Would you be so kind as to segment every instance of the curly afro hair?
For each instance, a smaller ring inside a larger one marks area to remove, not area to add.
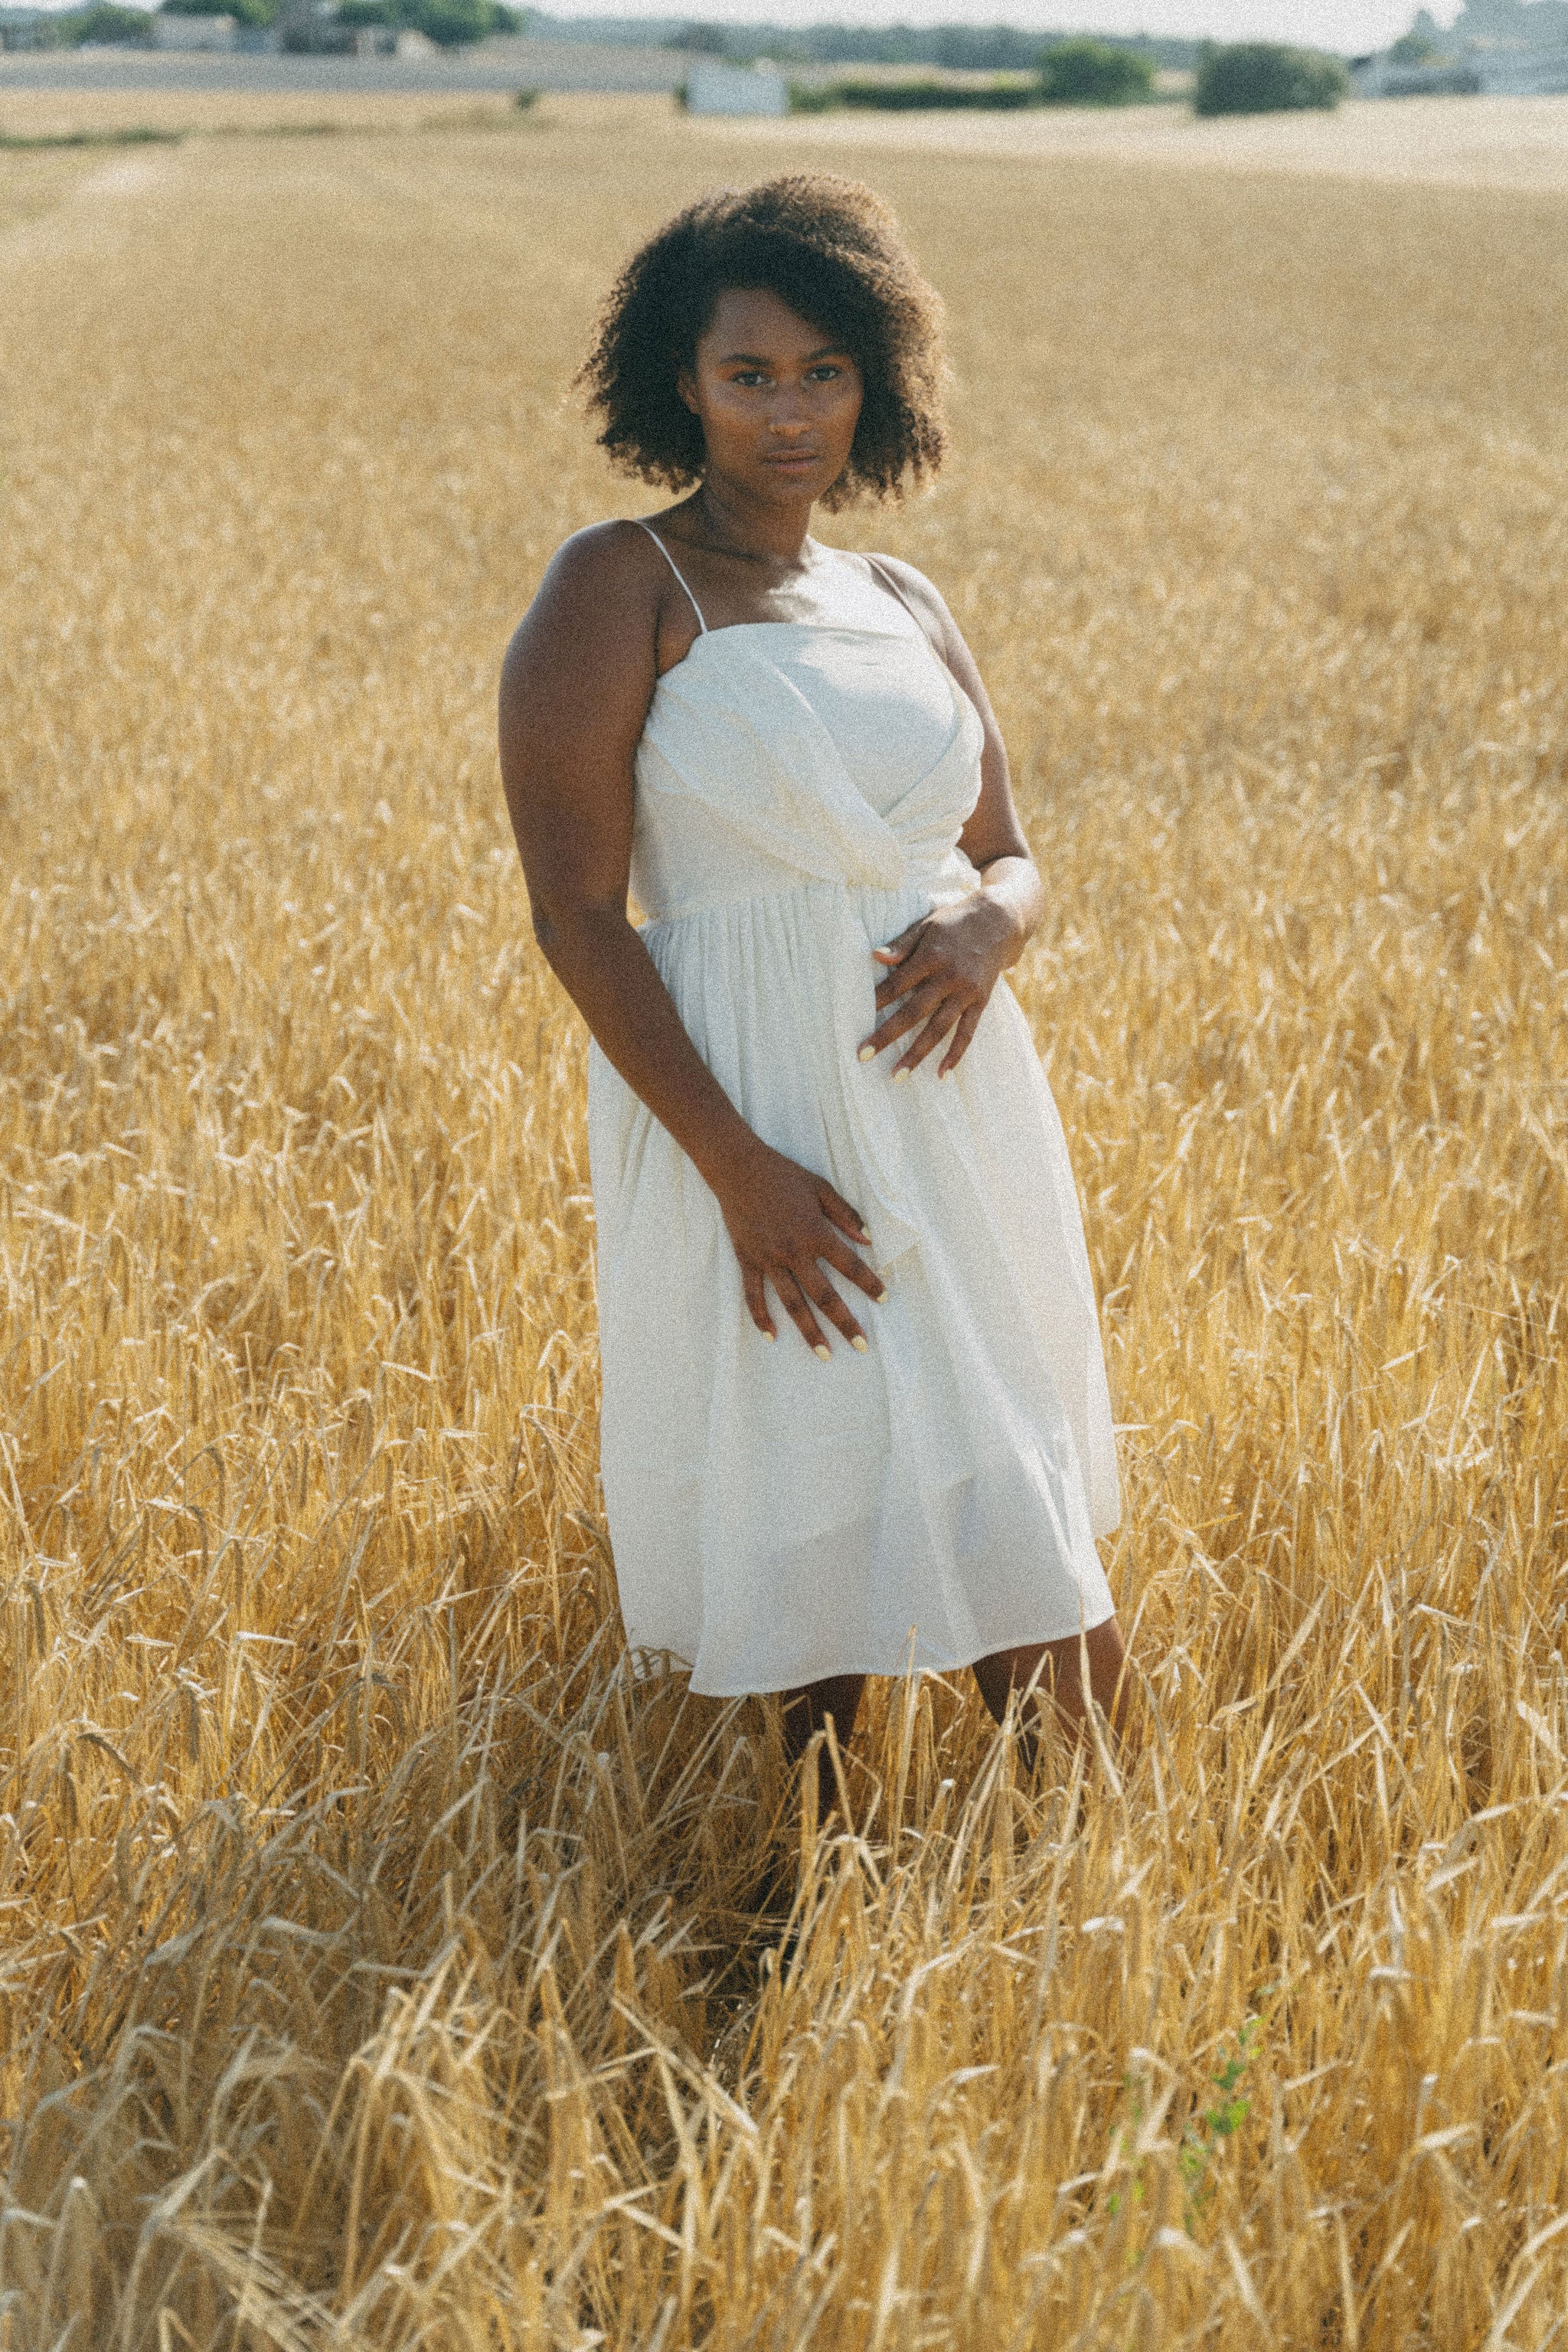
[[[869,187],[836,174],[797,173],[704,197],[670,220],[630,258],[610,292],[579,380],[602,423],[597,440],[619,467],[677,490],[700,479],[706,460],[701,424],[679,396],[677,374],[690,364],[721,292],[765,289],[843,346],[856,359],[864,382],[863,404],[848,463],[824,503],[839,508],[862,491],[885,499],[935,474],[944,452],[940,299],[916,270],[889,205]]]

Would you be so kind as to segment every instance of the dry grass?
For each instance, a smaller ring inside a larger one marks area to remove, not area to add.
[[[1099,158],[1163,169],[1180,167],[1386,183],[1568,192],[1568,97],[1473,97],[1352,101],[1333,111],[1198,121],[1184,104],[1114,109],[1054,109],[992,113],[922,113],[851,118],[829,114],[782,124],[762,121],[747,124],[743,134],[751,143],[795,147],[826,161],[822,150],[850,146],[870,152],[879,169],[884,151],[954,153],[1052,164],[1071,158]],[[720,139],[734,135],[730,126],[713,125]]]
[[[860,1836],[796,1831],[766,1709],[700,1703],[627,1667],[598,1507],[580,1036],[532,950],[494,775],[489,698],[500,648],[552,545],[583,519],[639,502],[606,482],[559,394],[596,290],[628,238],[717,169],[742,175],[758,150],[560,103],[512,136],[199,142],[126,158],[0,157],[5,896],[0,1315],[6,2208],[0,2231],[0,2342],[11,2352],[336,2347],[1546,2347],[1568,2306],[1568,1848],[1565,879],[1568,332],[1561,200],[939,157],[875,159],[952,308],[962,454],[933,499],[853,530],[919,560],[949,589],[997,691],[1052,908],[1020,985],[1070,1129],[1105,1308],[1131,1500],[1111,1568],[1140,1664],[1138,1759],[1056,1757],[1027,1788],[962,1688],[880,1689],[849,1767]],[[763,1881],[801,1852],[797,1949],[780,1976]]]

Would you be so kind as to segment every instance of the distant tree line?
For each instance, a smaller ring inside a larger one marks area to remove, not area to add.
[[[1041,106],[1121,106],[1150,102],[1156,97],[1154,60],[1135,44],[1078,37],[1051,43],[1037,54],[1032,79],[1016,72],[984,81],[941,80],[931,75],[871,79],[843,77],[832,81],[792,84],[792,105],[796,111],[814,112],[844,107],[882,110],[1008,109]],[[1193,88],[1193,107],[1199,115],[1237,115],[1334,107],[1350,88],[1343,62],[1328,55],[1277,44],[1201,45]]]
[[[1150,101],[1155,95],[1155,61],[1134,47],[1082,37],[1053,43],[1033,56],[1033,75],[1016,73],[984,82],[936,79],[931,76],[860,80],[847,77],[822,85],[794,85],[791,97],[796,111],[825,111],[839,106],[883,110],[1016,109],[1046,105],[1115,106]]]
[[[498,33],[521,31],[526,15],[499,0],[340,0],[331,13],[332,22],[347,30],[375,26],[417,30],[441,47],[457,47]],[[91,4],[47,16],[36,35],[40,46],[75,47],[84,45],[147,46],[153,41],[152,11],[119,5],[117,0],[91,0]],[[268,29],[287,15],[290,0],[162,0],[162,13],[194,16],[226,14],[247,27]]]
[[[870,26],[830,22],[806,26],[689,21],[672,26],[658,18],[557,19],[539,15],[531,20],[535,30],[552,37],[592,28],[604,39],[657,39],[664,46],[745,64],[763,56],[782,63],[847,64],[926,67],[946,70],[1033,72],[1045,47],[1080,46],[1066,35],[1054,38],[1004,24]],[[1196,41],[1140,36],[1109,39],[1098,45],[1150,59],[1154,69],[1194,70],[1203,45]]]
[[[529,28],[550,36],[590,27],[612,41],[661,36],[665,47],[742,63],[763,55],[788,62],[904,66],[1001,76],[990,84],[942,82],[932,78],[794,85],[793,102],[802,111],[843,106],[895,110],[1129,104],[1151,100],[1160,68],[1194,71],[1195,111],[1205,116],[1333,107],[1350,86],[1341,60],[1319,52],[1276,44],[1063,37],[1046,40],[1006,25],[868,27],[830,23],[798,29],[652,18],[555,19],[496,0],[338,0],[326,13],[344,31],[372,27],[416,30],[444,47]],[[44,45],[147,44],[153,39],[150,13],[112,0],[89,0],[87,5],[47,15],[35,35]],[[301,0],[161,0],[167,14],[229,14],[248,27],[268,29]]]
[[[74,47],[89,43],[100,46],[148,46],[152,39],[150,14],[144,9],[113,5],[113,0],[96,0],[96,5],[44,14],[29,29],[31,46],[41,47]]]
[[[348,28],[382,26],[419,31],[442,47],[458,47],[499,33],[515,33],[522,30],[526,14],[496,0],[338,0],[335,21]],[[277,0],[247,0],[250,5],[277,5]]]

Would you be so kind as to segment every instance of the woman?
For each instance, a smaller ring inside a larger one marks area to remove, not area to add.
[[[613,459],[685,495],[651,519],[584,529],[560,549],[507,655],[500,699],[501,765],[540,945],[592,1031],[588,1140],[597,1222],[605,1494],[628,1643],[689,1663],[699,1693],[781,1692],[792,1754],[830,1718],[847,1740],[867,1675],[971,1666],[993,1716],[1037,1675],[1068,1717],[1113,1703],[1123,1652],[1094,1539],[1119,1518],[1114,1444],[1087,1254],[1059,1122],[1021,1013],[1003,980],[1041,918],[1043,888],[1013,807],[1005,751],[974,663],[941,596],[908,563],[839,552],[808,536],[813,511],[928,478],[941,460],[939,310],[879,198],[850,181],[814,173],[703,200],[664,226],[630,261],[610,296],[584,374]]]

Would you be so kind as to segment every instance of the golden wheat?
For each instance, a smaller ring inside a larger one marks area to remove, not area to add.
[[[1131,1496],[1110,1567],[1138,1663],[1136,1756],[1054,1754],[1029,1786],[962,1686],[879,1687],[846,1770],[854,1835],[796,1820],[768,1709],[700,1702],[624,1656],[599,1507],[581,1037],[533,950],[495,780],[489,706],[500,650],[552,545],[585,519],[646,503],[606,479],[562,394],[597,293],[628,241],[700,184],[755,170],[761,150],[640,108],[554,101],[510,127],[0,156],[5,897],[0,1227],[5,2209],[0,2222],[0,2342],[8,2351],[816,2347],[1546,2347],[1568,2309],[1568,1385],[1564,1381],[1568,360],[1563,199],[890,151],[868,159],[951,304],[959,456],[932,499],[848,529],[919,561],[950,593],[996,693],[1051,910],[1019,985],[1068,1124],[1104,1304]]]

